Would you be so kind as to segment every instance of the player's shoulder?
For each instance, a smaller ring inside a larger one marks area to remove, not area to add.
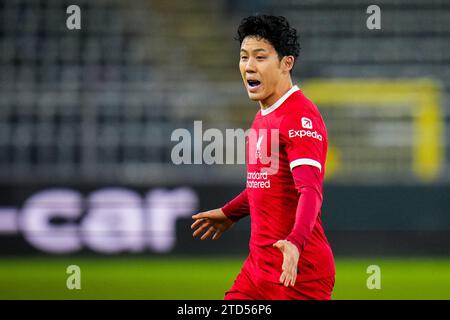
[[[301,90],[297,90],[292,96],[292,99],[289,99],[288,107],[285,110],[283,117],[283,124],[287,125],[291,125],[293,122],[298,123],[305,123],[310,122],[310,123],[320,127],[325,126],[320,112],[318,108],[310,99],[305,96]]]
[[[289,104],[289,110],[286,110],[288,114],[297,113],[310,114],[308,115],[320,116],[320,112],[316,105],[300,90],[298,90],[292,95],[292,99],[290,99]]]

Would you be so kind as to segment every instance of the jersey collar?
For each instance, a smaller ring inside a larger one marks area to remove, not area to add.
[[[265,116],[272,112],[276,109],[293,93],[297,91],[299,91],[299,89],[297,85],[295,85],[281,97],[272,105],[269,107],[265,109],[261,109],[261,115],[264,116]]]

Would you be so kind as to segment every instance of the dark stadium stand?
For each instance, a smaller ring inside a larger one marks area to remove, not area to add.
[[[329,80],[338,78],[379,79],[429,78],[443,88],[442,118],[445,123],[444,151],[449,152],[449,118],[450,62],[448,54],[450,47],[450,6],[444,1],[382,1],[382,30],[375,32],[365,28],[367,3],[355,0],[335,1],[255,1],[243,7],[233,7],[233,1],[135,1],[128,3],[121,1],[77,1],[82,10],[82,30],[68,31],[65,25],[67,1],[39,1],[13,0],[2,3],[2,25],[0,36],[0,96],[0,177],[3,182],[25,183],[39,181],[56,182],[77,181],[81,183],[103,179],[107,182],[144,183],[177,183],[181,181],[207,184],[222,178],[224,183],[232,183],[241,177],[243,166],[192,166],[188,172],[170,164],[170,153],[174,144],[169,138],[175,128],[192,128],[194,120],[204,120],[204,127],[227,128],[248,128],[256,108],[245,97],[237,67],[237,42],[233,40],[236,27],[244,12],[260,6],[266,11],[285,16],[300,30],[302,53],[293,76],[302,84],[313,78]],[[372,160],[359,157],[361,153],[370,154],[370,150],[358,148],[345,149],[362,171],[373,168],[376,176],[386,182],[410,181],[410,174],[399,166],[394,180],[391,170],[383,170],[394,162],[404,161],[406,151],[393,150],[394,158]],[[331,113],[324,108],[333,137],[342,145],[350,145],[346,122],[356,111]],[[357,176],[349,172],[329,180],[345,184],[355,182]],[[407,127],[409,119],[402,121],[394,133],[407,139],[411,132]],[[437,181],[450,181],[450,165],[446,159]],[[378,118],[385,119],[388,115],[372,114],[363,119]],[[356,145],[363,145],[366,140],[362,140]]]

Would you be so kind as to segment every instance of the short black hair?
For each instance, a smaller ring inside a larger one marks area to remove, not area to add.
[[[236,40],[241,44],[246,36],[254,36],[257,38],[262,38],[268,41],[273,46],[277,53],[280,60],[285,56],[293,55],[295,59],[299,56],[300,50],[300,44],[298,38],[297,31],[295,28],[291,28],[286,18],[282,16],[276,16],[270,15],[259,14],[255,15],[249,16],[242,20],[238,28]]]

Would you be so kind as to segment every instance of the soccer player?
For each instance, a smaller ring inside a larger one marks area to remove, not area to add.
[[[204,240],[210,237],[215,240],[241,218],[250,215],[251,223],[250,253],[232,287],[225,295],[225,300],[310,299],[331,299],[335,274],[334,258],[321,224],[321,207],[323,199],[323,182],[328,141],[325,124],[317,107],[292,83],[291,72],[300,50],[297,33],[284,17],[257,15],[243,19],[238,29],[238,39],[241,43],[239,68],[249,99],[259,102],[260,109],[255,117],[251,128],[258,136],[247,141],[247,185],[245,190],[221,208],[196,214],[192,226],[194,237],[199,236]],[[264,161],[262,154],[269,155],[270,162]]]

